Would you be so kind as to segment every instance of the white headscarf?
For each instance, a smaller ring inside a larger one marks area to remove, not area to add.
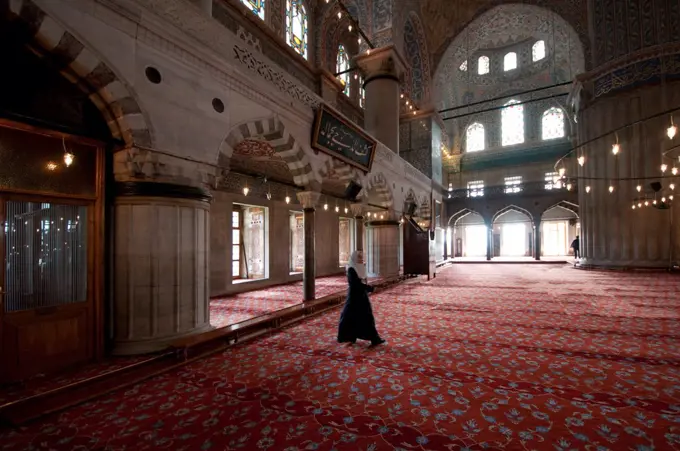
[[[352,267],[356,272],[359,278],[363,280],[367,278],[366,272],[366,268],[365,264],[358,263],[358,258],[360,251],[353,251],[346,267],[347,271]]]

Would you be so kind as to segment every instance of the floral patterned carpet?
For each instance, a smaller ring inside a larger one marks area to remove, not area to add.
[[[303,288],[302,281],[243,293],[216,299],[210,300],[210,322],[213,327],[222,327],[236,323],[299,304],[303,301]],[[315,297],[320,298],[332,294],[345,291],[347,287],[346,276],[342,275],[317,278],[315,282]]]
[[[411,281],[372,297],[378,327],[388,344],[369,349],[366,343],[344,346],[334,341],[339,309],[257,341],[246,343],[126,390],[122,390],[19,429],[0,431],[0,449],[23,449],[312,450],[653,450],[680,450],[680,277],[667,274],[637,274],[583,271],[564,266],[482,264],[446,267],[433,282]]]

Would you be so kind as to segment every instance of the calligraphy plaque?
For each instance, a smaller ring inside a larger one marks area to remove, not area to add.
[[[323,104],[318,110],[313,131],[312,147],[326,153],[366,172],[370,172],[377,145],[377,142],[365,133],[357,126],[346,120]]]

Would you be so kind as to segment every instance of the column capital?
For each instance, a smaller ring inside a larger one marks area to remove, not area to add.
[[[359,218],[363,218],[366,207],[366,205],[362,203],[352,203],[350,206],[351,211],[354,217]]]
[[[408,66],[402,57],[393,45],[390,45],[376,49],[369,49],[354,58],[355,62],[365,74],[365,84],[376,78],[391,78],[398,81],[401,79],[405,71]]]
[[[317,192],[311,191],[304,191],[296,193],[297,198],[302,205],[304,209],[314,209],[316,206],[321,196],[321,194]]]

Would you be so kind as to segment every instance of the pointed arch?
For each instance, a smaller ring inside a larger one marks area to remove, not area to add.
[[[555,208],[562,208],[571,212],[575,214],[580,219],[579,208],[577,204],[567,201],[560,201],[544,209],[541,213],[541,217],[547,212]]]
[[[95,51],[87,46],[32,0],[8,1],[8,9],[4,11],[0,8],[0,26],[10,25],[20,27],[22,34],[27,37],[29,49],[40,57],[48,59],[59,69],[61,74],[85,93],[100,111],[105,119],[113,137],[122,140],[127,147],[152,147],[152,135],[146,118],[132,90]]]
[[[284,123],[277,117],[271,117],[245,122],[232,128],[220,146],[218,161],[220,165],[227,167],[237,145],[247,139],[264,141],[272,146],[276,154],[286,163],[296,185],[301,186],[307,186],[316,181],[314,177],[312,166],[308,156],[295,138],[287,129]]]
[[[492,224],[502,215],[508,212],[513,211],[524,214],[525,214],[533,224],[534,218],[532,214],[527,210],[521,207],[514,205],[509,205],[502,208],[495,213],[492,218],[491,223]]]
[[[449,216],[447,223],[447,227],[455,226],[458,221],[471,214],[476,214],[483,218],[486,224],[487,221],[485,217],[477,211],[469,208],[465,208]]]
[[[480,151],[485,149],[485,129],[483,125],[478,122],[469,125],[466,131],[466,145],[465,152],[473,152]]]
[[[563,138],[566,134],[566,130],[565,112],[560,108],[552,107],[543,112],[542,118],[542,140],[547,140]]]
[[[404,26],[404,53],[407,61],[410,65],[410,83],[409,90],[412,98],[417,101],[428,100],[430,95],[431,77],[429,58],[429,53],[422,23],[417,13],[411,11],[406,20]]]

